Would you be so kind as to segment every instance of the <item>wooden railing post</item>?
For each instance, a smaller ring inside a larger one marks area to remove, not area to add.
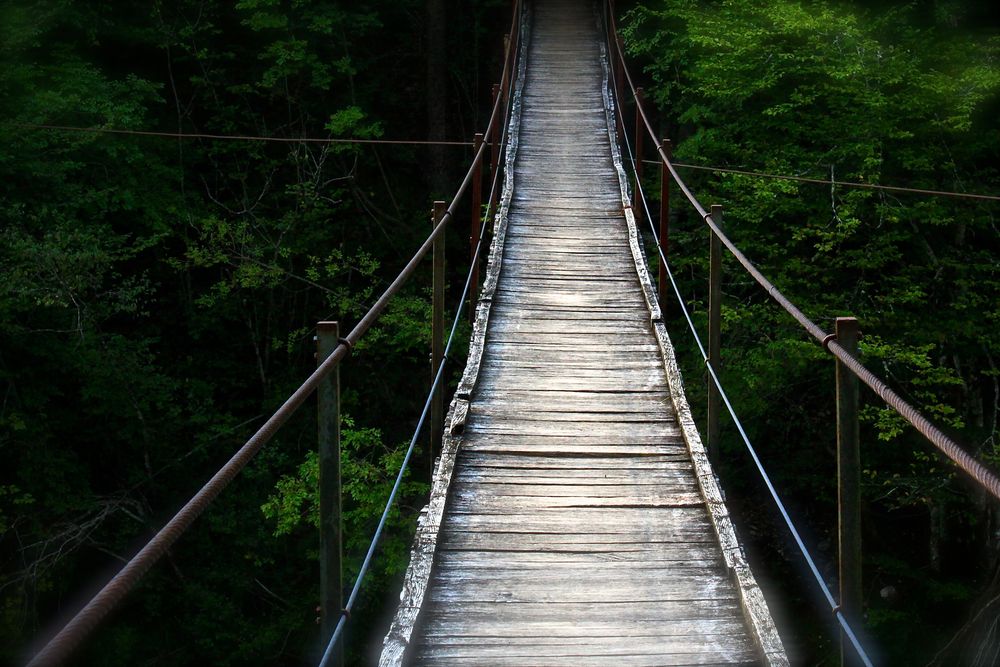
[[[642,87],[636,88],[635,99],[635,121],[634,125],[635,141],[634,157],[635,161],[634,167],[635,173],[635,184],[633,200],[633,211],[636,221],[638,227],[642,219],[643,206],[635,203],[641,199],[640,186],[643,170],[643,135],[644,126],[642,118],[642,105],[644,97],[644,92]]]
[[[664,259],[668,256],[669,238],[670,190],[670,172],[661,157],[660,202],[659,225],[659,245],[662,255],[659,259],[658,286],[658,293],[661,311],[665,318],[667,300],[668,284],[667,268]],[[672,148],[670,140],[663,138],[661,142],[662,151],[668,158],[672,158]]]
[[[474,165],[474,170],[472,182],[471,206],[470,243],[470,269],[469,304],[469,315],[470,321],[475,321],[475,307],[478,291],[479,272],[478,268],[479,264],[476,251],[480,234],[482,214],[482,158],[476,158]],[[474,134],[473,148],[474,154],[478,153],[485,136],[481,133]]]
[[[857,377],[838,360],[836,364],[838,489],[838,517],[840,606],[847,620],[854,628],[858,628],[862,618],[862,573],[861,554],[862,548],[860,506],[860,457],[858,408],[859,404],[859,385]],[[853,356],[857,355],[858,321],[852,317],[836,318],[835,333],[838,344]],[[843,632],[841,642],[841,665],[854,665],[854,651]]]
[[[444,348],[445,236],[443,232],[433,240],[432,312],[431,371],[431,382],[435,379],[443,359]],[[430,478],[433,478],[435,452],[439,452],[443,431],[444,407],[443,399],[444,395],[443,387],[439,385],[433,395],[431,410],[430,433],[428,454]],[[432,228],[436,228],[443,218],[447,208],[447,203],[443,201],[435,201],[433,205],[432,220]]]
[[[709,329],[708,342],[708,350],[709,362],[716,375],[720,375],[721,309],[721,274],[722,268],[721,241],[716,233],[710,229]],[[713,380],[709,376],[708,391],[707,430],[707,447],[709,457],[713,464],[718,462],[720,397],[719,391]],[[711,205],[711,218],[720,229],[722,228],[723,214],[721,205]]]
[[[322,640],[324,645],[329,639],[341,615],[343,586],[342,577],[342,525],[341,502],[340,423],[340,390],[339,364],[317,387],[317,422],[319,478],[320,539],[320,602]],[[339,323],[323,321],[317,324],[316,347],[317,366],[322,364],[339,345]],[[339,648],[333,664],[343,665],[342,652]]]

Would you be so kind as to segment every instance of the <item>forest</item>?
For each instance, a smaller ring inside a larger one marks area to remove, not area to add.
[[[315,367],[313,333],[318,320],[355,324],[427,237],[431,201],[451,198],[472,155],[471,139],[486,126],[510,17],[509,0],[264,0],[160,2],[8,0],[0,4],[0,572],[0,663],[20,664],[156,531],[246,440]],[[616,5],[632,73],[645,88],[649,112],[681,164],[806,178],[1000,196],[1000,10],[980,0],[709,0],[636,0]],[[861,320],[861,360],[995,471],[1000,467],[1000,201],[915,194],[684,168],[681,173],[702,202],[724,204],[727,233],[777,286],[825,329],[846,314]],[[89,639],[73,660],[80,665],[315,664],[319,655],[316,415],[308,402]],[[986,665],[1000,653],[1000,507],[873,395],[862,392],[865,636],[880,664]],[[831,583],[836,577],[834,362],[729,259],[725,259],[722,380]],[[353,583],[430,385],[430,263],[426,261],[342,367],[345,582]],[[724,423],[719,478],[794,664],[838,664],[839,640],[730,423]],[[426,448],[417,455],[347,635],[347,665],[372,663],[398,596],[417,514],[427,499]],[[676,198],[671,221],[671,261],[698,327],[706,327],[708,235],[700,220]],[[676,308],[669,323],[696,414],[705,403],[705,371]],[[469,265],[467,209],[448,232],[448,302],[453,308]],[[331,143],[322,139],[432,140],[450,145]],[[465,361],[459,348],[447,377],[453,389]],[[647,191],[658,193],[657,169],[647,167]]]

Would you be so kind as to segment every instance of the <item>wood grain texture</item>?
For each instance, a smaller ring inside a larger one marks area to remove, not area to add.
[[[746,564],[692,422],[673,356],[640,248],[617,148],[609,128],[614,126],[595,8],[578,0],[537,0],[531,4],[531,30],[515,96],[504,190],[473,332],[469,361],[450,412],[429,506],[422,515],[396,618],[386,640],[380,664],[607,665],[788,664],[766,609]]]

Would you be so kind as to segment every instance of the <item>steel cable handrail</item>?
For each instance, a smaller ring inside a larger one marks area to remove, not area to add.
[[[449,354],[463,311],[463,305],[469,293],[473,273],[480,255],[486,230],[485,224],[481,230],[464,287],[455,310],[455,315],[445,347],[441,363],[429,391],[400,469],[358,575],[342,614],[324,652],[318,667],[326,667],[335,654],[335,649],[349,618],[380,539],[396,496],[401,485],[416,443],[422,431],[432,404],[433,398],[442,380],[445,367],[450,360]],[[491,195],[495,190],[497,180],[495,177]],[[491,212],[488,206],[486,215],[487,219]]]
[[[400,469],[373,537],[346,604],[319,663],[319,667],[327,667],[336,654],[336,646],[346,626],[381,537],[394,501],[402,482],[417,441],[422,431],[432,404],[433,398],[442,380],[445,367],[450,359],[449,354],[471,285],[473,274],[477,268],[477,263],[480,257],[487,228],[484,224],[480,230],[476,248],[470,263],[470,268],[461,294],[447,341],[445,345],[441,363],[430,388]],[[495,214],[490,205],[497,190],[500,170],[496,169],[494,173],[485,215],[486,219]],[[506,123],[499,143],[502,149],[508,139],[508,129]],[[508,85],[512,88],[514,76],[512,76]],[[470,299],[469,306],[471,310],[473,303]]]
[[[679,305],[713,383],[716,387],[767,489],[808,568],[849,641],[866,667],[872,667],[872,662],[822,576],[763,464],[755,448],[751,442],[709,358],[659,241],[659,237],[641,183],[637,177],[636,193],[645,210],[647,220],[660,258]],[[634,174],[635,172],[635,159],[627,139],[623,142],[627,147]]]
[[[742,266],[770,296],[790,314],[800,325],[853,373],[922,434],[940,451],[996,498],[1000,501],[1000,477],[948,436],[894,391],[882,380],[863,365],[849,352],[808,317],[778,290],[737,247],[720,228],[690,190],[677,171],[672,161],[658,141],[646,112],[642,105],[638,103],[637,108],[650,138],[657,146],[657,151],[663,163],[669,171],[673,180],[704,221]],[[626,65],[621,45],[618,40],[614,38],[614,46],[633,97],[636,97],[636,88]],[[613,13],[611,19],[612,34],[618,35]]]
[[[60,125],[8,122],[8,126],[22,129],[62,131],[69,132],[178,139],[192,139],[293,144],[395,145],[412,146],[471,146],[475,143],[471,141],[445,140],[378,139],[331,137],[290,137],[247,135],[236,135],[192,132],[192,133],[145,130],[135,130],[116,128],[70,126]]]
[[[267,443],[317,388],[321,382],[349,353],[361,338],[381,316],[392,299],[412,275],[454,215],[453,210],[464,195],[489,144],[483,141],[476,152],[454,197],[434,229],[393,281],[351,331],[333,351],[246,442],[203,486],[137,553],[29,661],[28,667],[39,667],[62,664],[79,644],[91,634],[103,618],[114,609],[131,589],[166,552]],[[489,135],[498,121],[502,99],[499,95],[494,103],[485,135]],[[510,35],[513,42],[521,5],[518,1]],[[516,52],[511,48],[504,63],[505,68]]]
[[[817,178],[786,174],[779,174],[726,167],[676,162],[672,163],[678,168],[737,175],[767,179],[783,180],[811,184],[893,192],[897,193],[925,195],[985,201],[1000,201],[1000,196],[983,194],[936,190],[901,186]],[[642,159],[643,164],[659,165],[661,161]]]

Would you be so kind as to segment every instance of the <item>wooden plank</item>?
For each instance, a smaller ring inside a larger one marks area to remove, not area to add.
[[[705,656],[704,643],[713,643],[710,654],[716,662],[723,655],[730,659],[748,660],[753,656],[752,647],[745,639],[741,640],[723,632],[717,633],[700,632],[693,624],[686,625],[692,630],[687,634],[662,635],[646,629],[646,634],[617,632],[618,623],[610,622],[605,624],[604,629],[591,634],[545,635],[542,629],[526,628],[526,634],[503,636],[479,635],[454,637],[444,633],[434,635],[433,649],[425,647],[425,655],[452,655],[475,649],[484,660],[493,656],[505,658],[520,656],[535,659],[549,657],[602,655],[607,657],[645,655],[654,656],[667,656],[680,654]],[[608,642],[609,639],[622,639],[627,637],[629,641]]]
[[[704,506],[704,502],[696,488],[684,493],[643,492],[638,489],[627,495],[615,496],[602,493],[569,495],[554,494],[550,496],[512,495],[490,495],[487,488],[483,487],[477,492],[470,494],[457,491],[452,491],[451,508],[456,513],[477,513],[487,515],[493,515],[510,512],[529,512],[560,508],[570,509],[585,508],[619,509],[624,508],[666,508]]]
[[[755,665],[760,663],[739,656],[731,652],[709,652],[706,648],[697,653],[666,655],[647,655],[620,649],[595,653],[578,651],[562,655],[544,655],[534,650],[526,650],[516,653],[510,649],[489,654],[479,652],[477,647],[467,647],[449,651],[444,648],[427,648],[422,646],[416,653],[418,661],[436,664],[461,665],[481,665],[485,662],[498,667],[514,666],[522,667],[526,664],[537,664],[542,660],[547,665],[565,665],[585,667],[592,665],[604,667],[610,662],[628,664],[635,667],[677,665]]]
[[[521,423],[530,422],[541,422],[546,424],[559,423],[567,423],[586,429],[596,426],[612,425],[617,428],[627,425],[629,427],[634,424],[668,424],[675,425],[676,421],[671,416],[651,410],[642,412],[618,412],[602,411],[586,412],[582,411],[566,412],[546,410],[535,410],[529,406],[510,408],[506,406],[494,407],[478,403],[474,414],[476,418],[491,418],[495,420],[516,420]]]
[[[522,45],[511,125],[511,141],[497,225],[473,329],[470,357],[449,416],[444,449],[426,515],[422,519],[399,607],[380,664],[399,665],[408,646],[411,664],[760,664],[788,664],[780,645],[762,637],[762,600],[749,575],[718,488],[705,479],[705,465],[689,431],[690,415],[672,364],[672,354],[644,263],[613,130],[615,109],[607,95],[607,72],[591,6],[571,0],[537,0],[533,5],[535,31]]]
[[[638,456],[623,450],[616,455],[598,456],[590,454],[575,456],[568,453],[562,453],[555,455],[521,455],[514,453],[498,453],[482,454],[463,449],[460,455],[461,469],[522,470],[534,471],[553,470],[587,470],[599,475],[604,471],[633,470],[669,470],[675,467],[690,466],[690,459],[683,452],[675,451],[671,454]]]
[[[688,507],[650,508],[618,508],[611,510],[598,508],[551,509],[545,508],[524,512],[506,512],[488,515],[455,511],[449,513],[448,531],[480,531],[487,533],[537,534],[556,541],[563,538],[580,541],[582,537],[600,542],[609,536],[634,539],[650,535],[659,536],[677,535],[680,541],[687,541],[683,536],[711,536],[712,530],[707,521],[707,514],[703,505]],[[554,528],[561,532],[553,533]]]
[[[487,568],[498,572],[510,568],[544,572],[551,568],[572,569],[581,564],[589,567],[606,563],[619,568],[621,563],[628,563],[628,567],[662,567],[669,562],[671,568],[685,567],[700,568],[707,562],[712,569],[723,566],[721,555],[712,543],[677,543],[664,548],[651,549],[629,552],[605,551],[571,552],[530,552],[514,553],[503,551],[442,550],[438,553],[437,562],[442,568]]]
[[[650,483],[660,483],[678,478],[688,480],[694,479],[690,462],[680,457],[671,460],[666,457],[634,457],[628,456],[617,459],[594,457],[576,458],[565,456],[554,457],[540,456],[520,456],[516,467],[499,460],[506,458],[516,458],[493,454],[479,457],[475,453],[463,452],[455,479],[466,477],[479,479],[486,483],[501,482],[507,479],[532,482],[537,478],[557,479],[569,483],[576,479],[600,479],[604,480],[635,479],[650,480]]]
[[[483,575],[451,570],[435,572],[432,576],[428,599],[431,604],[447,605],[459,602],[533,603],[566,604],[621,602],[641,602],[736,599],[735,589],[721,573],[717,577],[699,576],[685,580],[675,573],[654,570],[649,573],[641,570],[632,569],[611,581],[614,585],[595,587],[579,585],[582,580],[594,581],[592,574],[548,572],[544,579],[526,573],[506,572],[502,578],[491,572]]]
[[[565,644],[570,641],[586,644],[597,638],[603,638],[616,635],[633,638],[674,637],[715,635],[738,636],[740,632],[740,621],[729,618],[680,619],[667,623],[658,620],[636,620],[620,621],[613,624],[606,621],[564,621],[548,619],[514,624],[497,624],[490,618],[478,619],[452,614],[441,614],[424,630],[424,637],[444,645],[454,645],[471,640],[482,641],[501,640],[516,644]]]

